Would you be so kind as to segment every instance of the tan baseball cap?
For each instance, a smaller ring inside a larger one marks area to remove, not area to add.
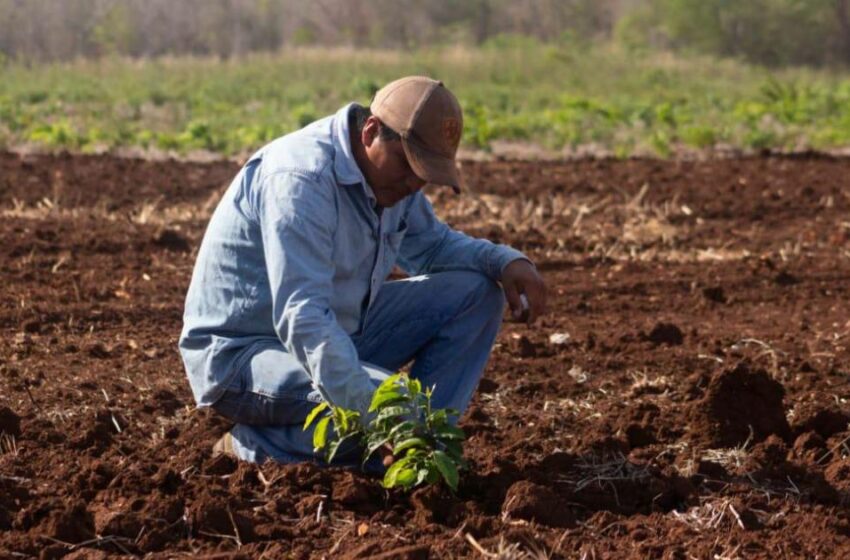
[[[460,190],[461,182],[455,159],[463,128],[462,110],[455,96],[439,81],[420,76],[410,76],[392,82],[377,92],[371,104],[371,113],[399,134],[411,168],[420,178],[432,184],[451,186],[457,194]]]

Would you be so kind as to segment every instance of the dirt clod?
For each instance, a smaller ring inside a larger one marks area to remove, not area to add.
[[[850,498],[850,459],[843,459],[832,462],[825,470],[824,475],[825,479],[838,491],[846,498]]]
[[[188,252],[191,250],[191,246],[188,240],[179,232],[173,229],[165,229],[157,234],[153,241],[154,245],[164,248],[171,251],[184,252]]]
[[[63,508],[52,511],[39,528],[40,532],[55,539],[69,543],[76,543],[91,539],[94,535],[94,524],[92,516],[82,501],[76,501]]]
[[[800,281],[797,277],[792,274],[788,272],[783,270],[778,273],[773,279],[776,284],[780,286],[791,286],[800,283]]]
[[[795,439],[792,449],[792,455],[795,460],[810,463],[815,463],[823,458],[826,451],[825,441],[817,432],[811,431],[802,434]]]
[[[714,286],[710,287],[703,288],[702,293],[705,298],[706,299],[715,303],[725,304],[728,300],[724,290],[721,286]]]
[[[775,434],[786,440],[790,437],[790,429],[785,414],[783,399],[785,392],[783,386],[768,375],[764,370],[751,368],[745,361],[732,368],[721,372],[711,378],[704,397],[692,405],[690,430],[692,439],[712,448],[727,448],[762,441],[770,435]]]
[[[794,427],[795,432],[800,433],[814,431],[823,438],[827,439],[836,434],[847,430],[850,423],[850,413],[845,412],[832,405],[828,405],[822,408],[817,406],[811,407],[802,407],[796,411]]]
[[[508,490],[502,506],[502,514],[506,517],[536,522],[555,527],[568,527],[574,525],[574,517],[564,500],[559,497],[552,489],[527,481],[519,481],[511,486]]]
[[[0,433],[4,433],[11,436],[18,437],[21,435],[21,426],[20,428],[21,421],[20,417],[8,407],[2,406],[0,409]]]
[[[370,484],[360,477],[356,477],[353,473],[345,472],[341,479],[336,480],[333,486],[331,497],[334,503],[343,505],[356,511],[367,512],[373,512],[380,509],[383,493],[380,487],[376,484]]]
[[[680,328],[674,323],[657,323],[646,337],[647,340],[657,345],[668,345],[672,346],[684,344],[684,334]]]
[[[514,353],[521,358],[526,358],[535,357],[537,354],[537,349],[534,343],[526,336],[522,336],[514,343]]]

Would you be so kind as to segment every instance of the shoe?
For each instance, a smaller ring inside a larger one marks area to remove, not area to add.
[[[232,433],[228,431],[215,443],[212,450],[214,457],[220,455],[225,455],[235,459],[239,459],[234,449]]]

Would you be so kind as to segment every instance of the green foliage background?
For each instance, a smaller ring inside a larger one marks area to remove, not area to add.
[[[351,100],[366,103],[380,85],[405,74],[426,74],[442,79],[456,92],[465,110],[464,147],[488,149],[496,139],[530,142],[553,149],[595,145],[622,156],[648,152],[666,155],[678,146],[817,149],[845,146],[850,140],[850,81],[845,74],[807,69],[772,70],[729,60],[637,50],[614,46],[581,47],[572,42],[542,43],[525,37],[500,36],[477,48],[451,47],[401,51],[313,48],[288,49],[275,54],[256,54],[237,59],[176,57],[136,60],[115,57],[31,66],[7,62],[0,67],[0,145],[7,147],[27,143],[86,151],[128,146],[184,152],[200,149],[231,155],[250,151],[270,140],[332,112]]]
[[[850,60],[850,3],[846,0],[647,0],[636,3],[634,8],[617,21],[615,33],[620,40],[633,45],[664,47],[678,52],[687,51],[726,57],[735,57],[757,63],[774,66],[795,65],[846,65]]]

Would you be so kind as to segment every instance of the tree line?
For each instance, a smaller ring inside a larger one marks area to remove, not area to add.
[[[658,48],[736,57],[766,65],[850,65],[850,0],[301,0],[0,0],[0,58],[28,63],[114,55],[140,57],[171,55],[196,55],[234,57],[252,52],[274,51],[284,47],[312,45],[410,49],[431,45],[457,44],[482,45],[515,35],[548,42],[588,44],[598,41],[615,41],[633,49]]]

